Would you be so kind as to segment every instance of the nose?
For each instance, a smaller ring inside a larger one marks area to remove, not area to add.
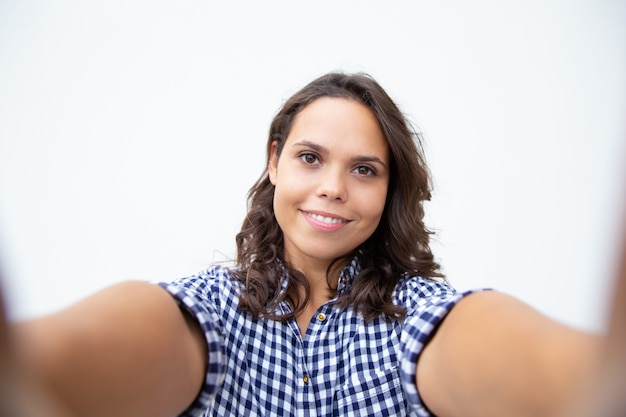
[[[318,188],[318,196],[334,200],[345,200],[347,196],[347,187],[345,175],[338,169],[327,168],[322,174]]]

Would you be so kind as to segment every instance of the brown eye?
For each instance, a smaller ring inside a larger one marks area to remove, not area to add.
[[[375,175],[375,173],[373,169],[367,166],[358,166],[354,171],[356,174],[364,176]]]
[[[307,164],[315,164],[318,160],[317,156],[311,153],[305,153],[300,155],[301,160]]]

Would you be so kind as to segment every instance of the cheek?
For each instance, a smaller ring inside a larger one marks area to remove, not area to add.
[[[307,181],[307,177],[294,170],[287,171],[285,168],[280,174],[276,175],[274,185],[275,189],[274,196],[274,204],[284,204],[288,202],[292,203],[297,200],[301,200],[306,194],[311,192],[310,181]]]
[[[368,210],[362,212],[362,218],[363,222],[360,236],[363,242],[371,237],[375,233],[381,222],[384,210],[386,193],[382,193],[382,198],[381,195],[374,196],[370,195],[371,200],[361,200],[362,207],[368,207]]]
[[[383,187],[375,192],[365,194],[361,194],[360,204],[364,209],[363,214],[368,217],[373,221],[377,223],[380,219],[383,213],[386,201],[387,193],[387,187]]]
[[[273,203],[274,215],[280,226],[283,227],[290,208],[294,206],[297,200],[297,196],[294,191],[294,187],[290,185],[289,181],[285,181],[282,177],[276,184],[274,190]]]
[[[281,187],[276,186],[274,191],[273,202],[274,215],[278,218],[281,215],[282,211],[281,203],[283,200],[281,194]]]
[[[275,190],[273,201],[273,215],[282,233],[285,226],[285,211],[283,207],[280,203],[281,202],[280,197],[278,190]]]

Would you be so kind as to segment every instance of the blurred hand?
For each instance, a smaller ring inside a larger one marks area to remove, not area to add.
[[[14,358],[10,341],[9,327],[6,320],[3,300],[0,292],[0,417],[73,417],[70,413],[61,406],[52,396],[39,386],[19,369]]]

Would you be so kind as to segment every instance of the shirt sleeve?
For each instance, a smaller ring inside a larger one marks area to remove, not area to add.
[[[421,399],[416,385],[417,363],[420,355],[424,347],[432,337],[434,333],[443,320],[456,304],[468,295],[483,290],[474,290],[458,293],[444,283],[428,283],[426,291],[423,287],[418,291],[419,301],[409,311],[404,323],[401,339],[400,352],[400,368],[401,378],[408,401],[419,417],[429,417],[434,415],[426,407]]]
[[[220,320],[213,297],[215,293],[215,285],[205,273],[171,282],[162,282],[158,284],[169,292],[176,300],[180,307],[190,314],[199,324],[204,335],[208,350],[208,360],[205,379],[201,390],[195,400],[186,411],[179,415],[183,417],[202,417],[209,407],[213,397],[225,379],[225,350],[224,339]]]

